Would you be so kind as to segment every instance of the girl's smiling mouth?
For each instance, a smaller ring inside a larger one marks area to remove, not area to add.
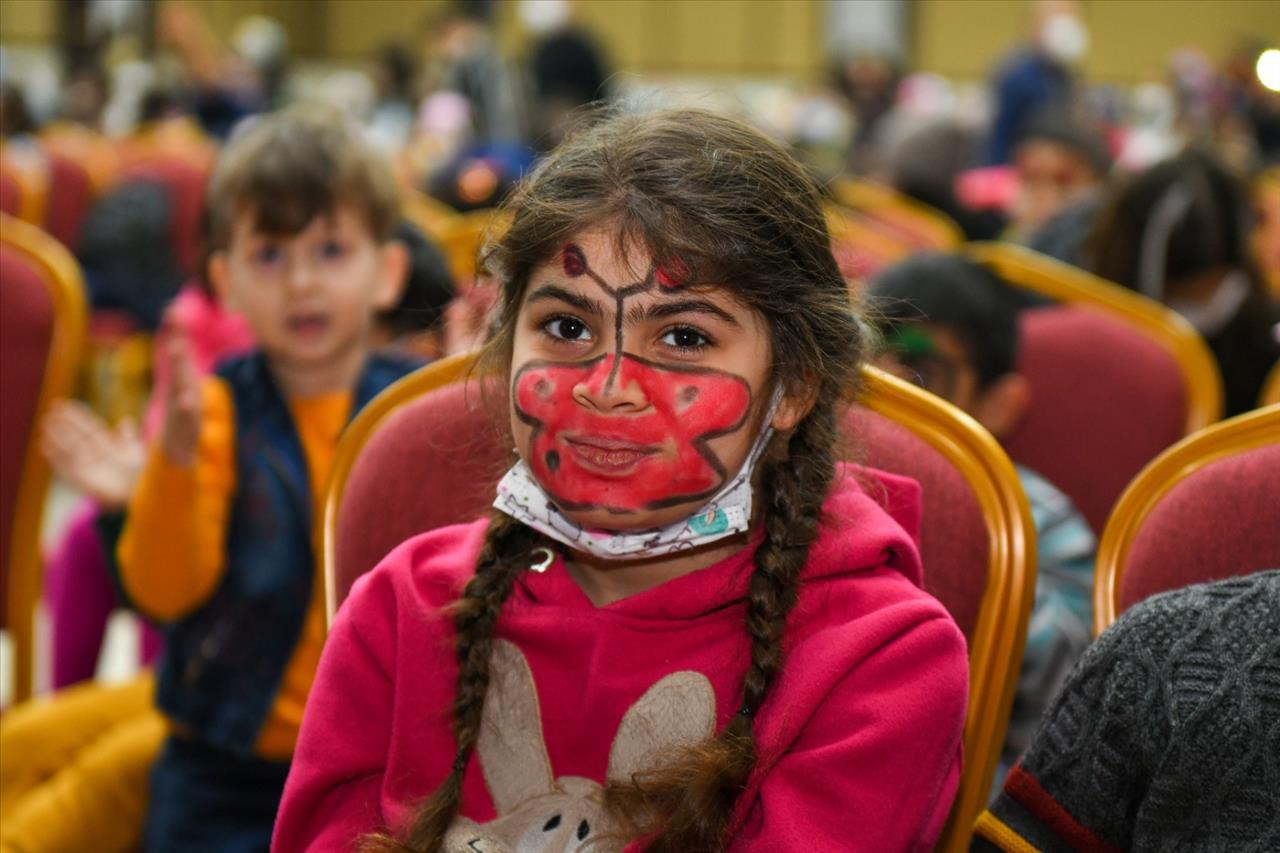
[[[560,440],[581,466],[601,475],[618,477],[631,474],[641,462],[659,452],[659,447],[640,444],[624,440],[582,435],[566,436],[561,435]]]

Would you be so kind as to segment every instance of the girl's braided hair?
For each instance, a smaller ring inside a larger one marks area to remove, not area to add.
[[[783,632],[798,593],[798,580],[819,529],[822,503],[836,473],[838,405],[854,385],[866,343],[830,249],[819,191],[802,167],[781,147],[742,122],[706,111],[689,109],[610,117],[568,139],[542,163],[511,198],[512,226],[486,254],[486,263],[504,287],[502,314],[483,358],[502,373],[509,371],[515,323],[532,270],[553,257],[574,234],[606,224],[615,231],[620,251],[640,250],[649,258],[675,258],[699,280],[724,287],[767,320],[771,336],[771,380],[798,397],[815,399],[811,411],[789,434],[776,436],[760,465],[758,487],[764,503],[764,535],[755,555],[745,610],[751,649],[739,710],[713,740],[673,755],[660,768],[606,788],[606,804],[650,851],[712,851],[722,849],[732,829],[736,803],[756,763],[753,723],[783,665]],[[453,611],[459,671],[452,718],[458,749],[447,778],[427,799],[403,839],[371,838],[372,847],[437,852],[461,802],[463,774],[476,744],[489,676],[489,660],[497,618],[520,573],[528,568],[538,534],[502,514],[494,515],[472,579]]]

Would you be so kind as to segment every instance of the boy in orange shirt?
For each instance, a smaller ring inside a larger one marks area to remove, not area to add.
[[[151,772],[151,797],[145,834],[145,849],[265,849],[325,633],[323,586],[311,548],[312,525],[339,435],[354,412],[416,365],[367,352],[374,315],[394,305],[405,272],[405,250],[389,238],[399,210],[396,189],[386,162],[363,141],[359,131],[334,116],[292,112],[258,120],[232,141],[215,170],[209,189],[210,282],[223,302],[246,317],[259,349],[221,366],[201,383],[182,340],[175,338],[166,354],[175,368],[161,433],[130,504],[118,554],[121,588],[135,608],[165,626],[166,652],[157,672],[156,703],[170,722],[170,733]]]
[[[162,427],[131,501],[117,552],[120,588],[130,605],[165,628],[167,650],[157,669],[154,695],[159,714],[134,711],[151,690],[146,680],[120,691],[119,726],[94,743],[92,761],[60,774],[41,807],[16,812],[4,840],[61,849],[68,834],[48,820],[48,806],[77,799],[57,796],[57,789],[91,791],[97,801],[120,800],[114,817],[126,821],[139,810],[110,779],[139,778],[152,760],[144,849],[265,850],[325,632],[323,584],[311,549],[312,525],[340,433],[356,412],[381,390],[413,369],[417,362],[369,354],[374,316],[395,304],[405,276],[405,247],[390,238],[398,215],[398,195],[388,166],[354,128],[335,115],[292,111],[255,120],[232,139],[215,169],[207,195],[208,279],[223,302],[245,316],[259,348],[222,364],[210,378],[200,380],[186,342],[176,335],[164,353],[173,371]],[[93,846],[113,849],[128,842],[120,828],[103,826]],[[55,703],[60,727],[76,727],[75,701]],[[64,817],[83,834],[101,809]],[[80,701],[81,713],[111,711]]]

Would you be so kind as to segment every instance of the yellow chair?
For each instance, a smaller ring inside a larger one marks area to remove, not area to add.
[[[1100,540],[1095,571],[1094,599],[1095,633],[1101,633],[1128,607],[1151,594],[1192,584],[1280,566],[1280,405],[1272,405],[1213,425],[1184,439],[1153,460],[1131,483],[1118,502]]]
[[[843,177],[832,181],[831,192],[838,204],[872,217],[882,223],[917,250],[945,251],[957,248],[965,243],[964,232],[946,214],[912,198],[889,186],[857,178]]]
[[[1259,399],[1259,407],[1280,404],[1280,361],[1278,361],[1269,372],[1263,386]]]
[[[458,215],[444,224],[442,228],[433,235],[445,255],[459,292],[469,288],[476,277],[479,267],[480,254],[486,243],[495,239],[509,226],[509,214],[500,210],[479,210]]]
[[[21,701],[31,695],[33,685],[34,619],[41,592],[42,569],[39,536],[52,471],[39,450],[39,423],[53,400],[70,395],[75,381],[85,337],[86,309],[81,274],[69,252],[43,230],[0,213],[0,365],[4,389],[5,423],[0,429],[3,473],[0,477],[0,500],[5,508],[0,521],[0,559],[4,560],[0,576],[4,605],[3,618],[14,644],[14,701]]]
[[[460,214],[449,206],[415,189],[406,188],[402,190],[402,201],[405,217],[432,239],[438,239],[441,234],[448,230]]]
[[[967,849],[973,819],[984,806],[1002,745],[1018,677],[1035,582],[1034,526],[1013,466],[992,437],[961,411],[909,384],[867,366],[864,393],[849,422],[867,464],[916,478],[924,487],[925,530],[921,540],[928,589],[947,605],[969,640],[970,702],[963,735],[965,767],[951,817],[937,848],[948,852]],[[330,620],[356,578],[402,540],[431,528],[480,516],[493,498],[493,485],[510,462],[502,411],[492,411],[477,382],[465,381],[476,363],[472,354],[432,363],[387,389],[356,417],[339,444],[323,505],[317,550],[321,557]]]

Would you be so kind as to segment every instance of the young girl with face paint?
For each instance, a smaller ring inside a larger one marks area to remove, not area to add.
[[[839,404],[855,382],[865,342],[831,252],[816,187],[786,152],[743,123],[698,110],[611,118],[567,141],[543,162],[510,202],[514,222],[487,258],[505,288],[501,319],[485,357],[506,378],[515,463],[498,486],[492,518],[412,538],[357,584],[335,622],[311,697],[274,836],[276,850],[363,849],[428,851],[603,850],[926,850],[941,830],[958,782],[967,679],[964,639],[940,604],[925,593],[913,533],[920,519],[917,485],[890,475],[849,469],[838,462]]]

